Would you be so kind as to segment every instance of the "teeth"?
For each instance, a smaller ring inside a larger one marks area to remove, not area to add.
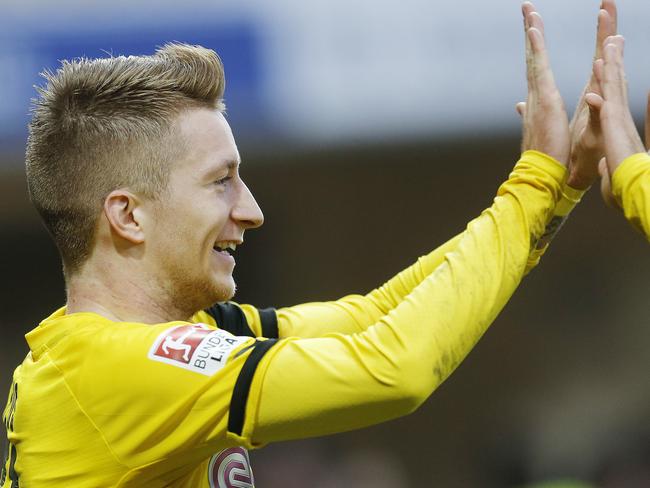
[[[233,242],[220,242],[215,245],[215,248],[217,248],[221,250],[225,250],[228,249],[234,251],[236,250],[237,244]]]

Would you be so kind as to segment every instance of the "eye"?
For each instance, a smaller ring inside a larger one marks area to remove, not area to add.
[[[226,184],[226,183],[232,179],[232,176],[229,175],[225,177],[217,180],[213,183],[221,186]]]

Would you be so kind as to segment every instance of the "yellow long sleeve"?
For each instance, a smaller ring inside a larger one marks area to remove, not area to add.
[[[640,152],[625,159],[612,175],[612,188],[614,195],[622,205],[624,213],[628,221],[638,230],[645,234],[646,238],[650,241],[650,155]]]
[[[279,340],[260,362],[251,386],[242,433],[237,436],[240,442],[252,445],[285,439],[300,438],[354,429],[408,413],[424,401],[441,382],[445,380],[476,343],[513,293],[523,276],[531,247],[540,238],[560,196],[565,169],[544,155],[530,151],[524,154],[507,181],[500,188],[492,206],[470,223],[452,251],[445,254],[444,262],[428,275],[394,308],[363,332],[349,335],[332,334],[322,338],[306,339],[291,338]]]

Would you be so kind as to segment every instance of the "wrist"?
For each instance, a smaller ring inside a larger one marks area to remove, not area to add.
[[[566,184],[570,187],[577,190],[585,191],[589,189],[597,179],[597,176],[588,176],[582,175],[577,172],[570,171],[566,181]]]
[[[566,184],[572,188],[578,190],[585,191],[591,187],[599,178],[598,163],[605,154],[600,145],[592,145],[586,146],[583,144],[577,143],[572,149]]]

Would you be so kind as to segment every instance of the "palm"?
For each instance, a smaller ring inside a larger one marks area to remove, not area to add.
[[[602,156],[603,150],[602,136],[598,127],[590,119],[590,112],[587,104],[583,102],[577,108],[571,124],[571,155],[569,167],[570,174],[573,178],[574,186],[583,189],[587,188],[599,177],[597,164]]]

